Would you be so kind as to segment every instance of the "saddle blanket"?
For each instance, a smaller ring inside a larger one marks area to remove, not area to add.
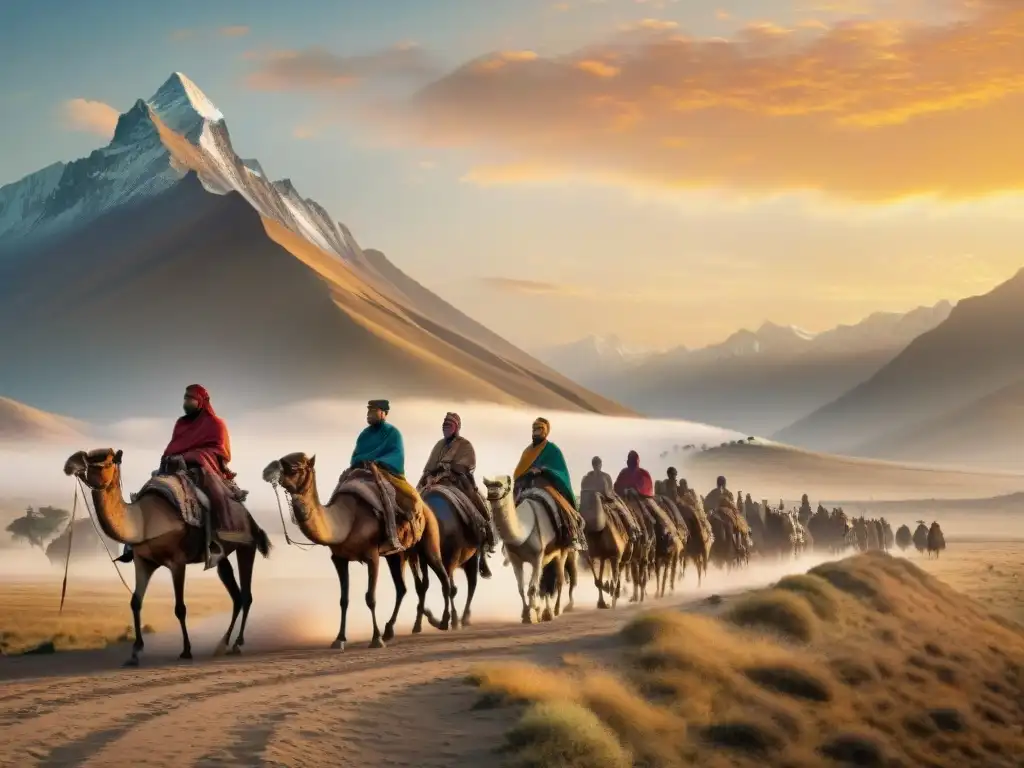
[[[425,498],[428,494],[435,493],[443,497],[457,513],[463,522],[474,534],[477,538],[478,544],[486,541],[489,523],[485,520],[477,509],[461,490],[445,484],[437,484],[429,485],[421,492],[421,496]]]

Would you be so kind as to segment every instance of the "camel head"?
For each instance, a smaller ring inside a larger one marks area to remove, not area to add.
[[[483,483],[487,490],[487,500],[491,502],[498,502],[505,498],[511,491],[512,487],[512,478],[507,475],[502,476],[488,477],[483,478]]]
[[[284,456],[277,460],[271,462],[263,471],[263,480],[269,483],[279,485],[288,493],[294,495],[299,495],[308,491],[315,481],[315,455],[309,456],[301,452],[295,452]]]
[[[111,448],[103,448],[90,451],[79,451],[68,458],[63,469],[65,475],[77,477],[93,490],[105,490],[115,484],[118,480],[120,466],[123,454],[121,450],[115,450]]]

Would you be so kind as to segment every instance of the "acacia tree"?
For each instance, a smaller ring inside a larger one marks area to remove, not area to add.
[[[29,506],[24,514],[10,523],[5,530],[11,534],[13,540],[26,542],[31,546],[43,549],[46,541],[53,537],[63,525],[69,516],[69,511],[52,507],[42,507],[37,510]]]

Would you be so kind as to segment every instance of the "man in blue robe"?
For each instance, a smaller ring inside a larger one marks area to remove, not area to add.
[[[350,462],[350,468],[367,468],[374,464],[383,476],[395,488],[397,504],[410,520],[415,513],[416,505],[421,502],[419,495],[405,477],[405,458],[403,438],[399,430],[387,421],[390,405],[388,400],[370,400],[367,405],[367,427],[359,434]],[[379,546],[382,553],[389,554],[403,549],[397,534],[397,523],[391,510],[387,510],[384,516],[386,540]]]

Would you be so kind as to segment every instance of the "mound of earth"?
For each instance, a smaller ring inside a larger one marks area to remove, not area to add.
[[[615,646],[600,657],[570,657],[559,670],[524,664],[491,665],[479,668],[472,679],[484,692],[478,707],[507,708],[508,730],[502,750],[514,765],[602,768],[705,765],[724,766],[1019,766],[1024,744],[1024,627],[990,613],[906,560],[874,552],[819,566],[803,575],[784,578],[772,588],[748,594],[713,617],[669,611],[646,614],[626,625]]]

